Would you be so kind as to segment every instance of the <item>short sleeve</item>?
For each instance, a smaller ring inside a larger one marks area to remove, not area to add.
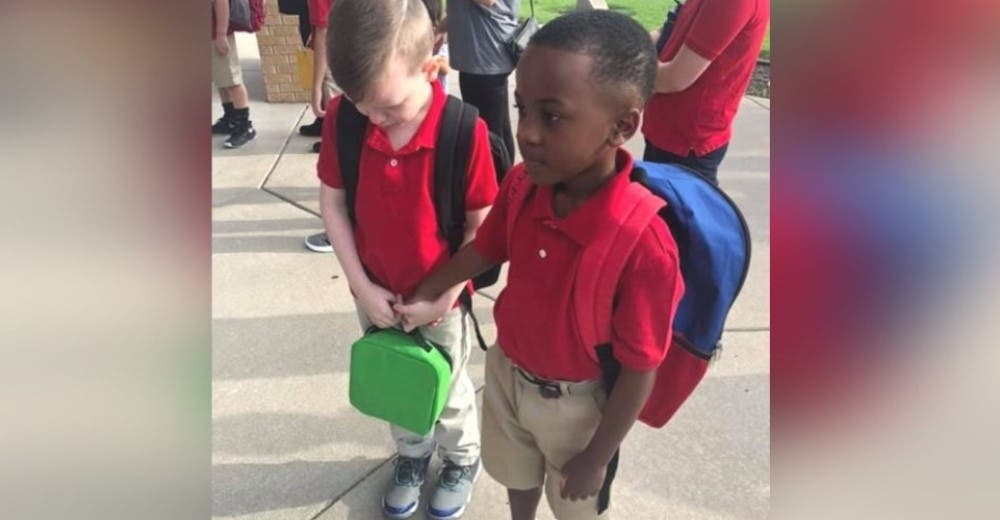
[[[309,0],[308,3],[310,22],[311,25],[317,27],[327,27],[328,23],[328,17],[330,8],[333,2],[332,0]]]
[[[343,189],[343,183],[341,175],[336,142],[337,138],[335,124],[342,96],[339,96],[329,101],[326,114],[323,120],[322,133],[319,157],[317,163],[317,175],[323,184],[336,189]]]
[[[697,14],[684,42],[689,48],[702,57],[710,61],[716,59],[748,24],[752,18],[757,4],[756,0],[705,0]]]
[[[477,119],[474,129],[469,157],[465,206],[468,211],[478,210],[492,205],[497,195],[498,189],[496,180],[497,176],[492,158],[487,127],[483,119]]]
[[[656,368],[663,361],[672,333],[672,324],[684,287],[680,271],[676,245],[663,220],[654,219],[653,224],[644,234],[626,264],[616,292],[616,303],[612,319],[612,352],[621,365],[633,371],[648,371]]]
[[[501,263],[509,260],[507,223],[508,219],[510,186],[517,171],[517,166],[507,174],[499,188],[499,192],[484,222],[478,229],[473,244],[479,254],[485,258],[496,263]]]

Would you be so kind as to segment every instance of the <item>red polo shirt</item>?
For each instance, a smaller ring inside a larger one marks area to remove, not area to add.
[[[431,82],[433,91],[430,109],[413,138],[399,150],[394,151],[385,132],[375,125],[368,124],[359,161],[359,177],[355,205],[356,225],[354,230],[357,249],[362,264],[376,283],[392,292],[408,298],[427,275],[445,263],[450,256],[447,241],[439,234],[432,196],[433,190],[435,148],[446,96],[438,82]],[[489,146],[487,128],[481,118],[476,124],[470,150],[466,198],[466,211],[474,211],[491,205],[497,193],[496,177]],[[335,126],[341,95],[331,100],[324,123],[317,169],[321,182],[333,188],[343,189],[338,158]]]
[[[510,260],[507,282],[495,305],[494,314],[498,330],[498,344],[516,365],[542,378],[575,381],[597,379],[601,374],[600,367],[588,354],[579,337],[573,310],[574,275],[581,253],[619,200],[618,196],[629,181],[633,158],[620,148],[617,161],[619,172],[567,217],[560,219],[553,213],[553,190],[548,186],[535,186],[514,223],[513,238],[508,252],[507,214],[510,178],[524,174],[523,164],[516,165],[507,176],[498,197],[486,220],[477,233],[475,247],[484,257],[500,262]],[[683,289],[676,245],[665,223],[656,217],[628,259],[615,295],[612,329],[614,356],[627,368],[641,371],[655,369],[663,359],[671,332],[670,310],[675,306],[675,294]]]
[[[644,136],[657,147],[677,155],[686,156],[692,151],[697,155],[702,156],[719,148],[730,141],[732,123],[743,95],[749,83],[765,35],[770,13],[770,0],[687,0],[676,22],[674,30],[659,56],[661,62],[671,61],[684,43],[701,57],[712,61],[710,65],[692,85],[683,91],[667,94],[654,94],[647,103],[642,129]]]
[[[308,0],[308,3],[310,22],[314,27],[327,27],[328,23],[328,17],[329,11],[333,3],[333,0]]]

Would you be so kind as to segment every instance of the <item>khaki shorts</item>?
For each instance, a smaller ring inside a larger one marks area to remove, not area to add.
[[[334,81],[329,67],[327,67],[324,78],[324,82],[323,87],[328,99],[332,99],[341,93],[341,91]]]
[[[210,42],[212,59],[211,66],[212,81],[215,86],[219,88],[225,88],[237,86],[243,83],[242,76],[242,72],[235,40],[234,35],[228,35],[229,51],[226,56],[220,56],[215,48],[214,42]]]
[[[526,490],[544,486],[547,500],[556,518],[562,520],[608,519],[608,511],[598,517],[596,496],[582,501],[563,500],[560,496],[561,467],[586,447],[598,427],[607,396],[599,380],[576,383],[558,382],[562,396],[555,398],[543,397],[539,386],[529,382],[524,373],[515,367],[497,345],[487,352],[482,429],[483,466],[492,477],[509,489]]]

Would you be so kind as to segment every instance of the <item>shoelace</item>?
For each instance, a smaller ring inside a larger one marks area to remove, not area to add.
[[[396,483],[402,485],[415,485],[418,481],[418,474],[420,470],[420,465],[416,459],[401,457],[396,462],[397,465],[395,479]]]
[[[455,488],[460,483],[461,479],[467,475],[469,471],[468,467],[447,464],[443,467],[440,482],[442,486],[451,489]]]

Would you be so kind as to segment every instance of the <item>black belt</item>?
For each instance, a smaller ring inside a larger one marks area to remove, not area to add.
[[[515,369],[525,380],[539,388],[540,395],[544,398],[549,399],[558,398],[562,396],[562,390],[559,383],[538,378],[531,375],[519,368],[515,367]]]

